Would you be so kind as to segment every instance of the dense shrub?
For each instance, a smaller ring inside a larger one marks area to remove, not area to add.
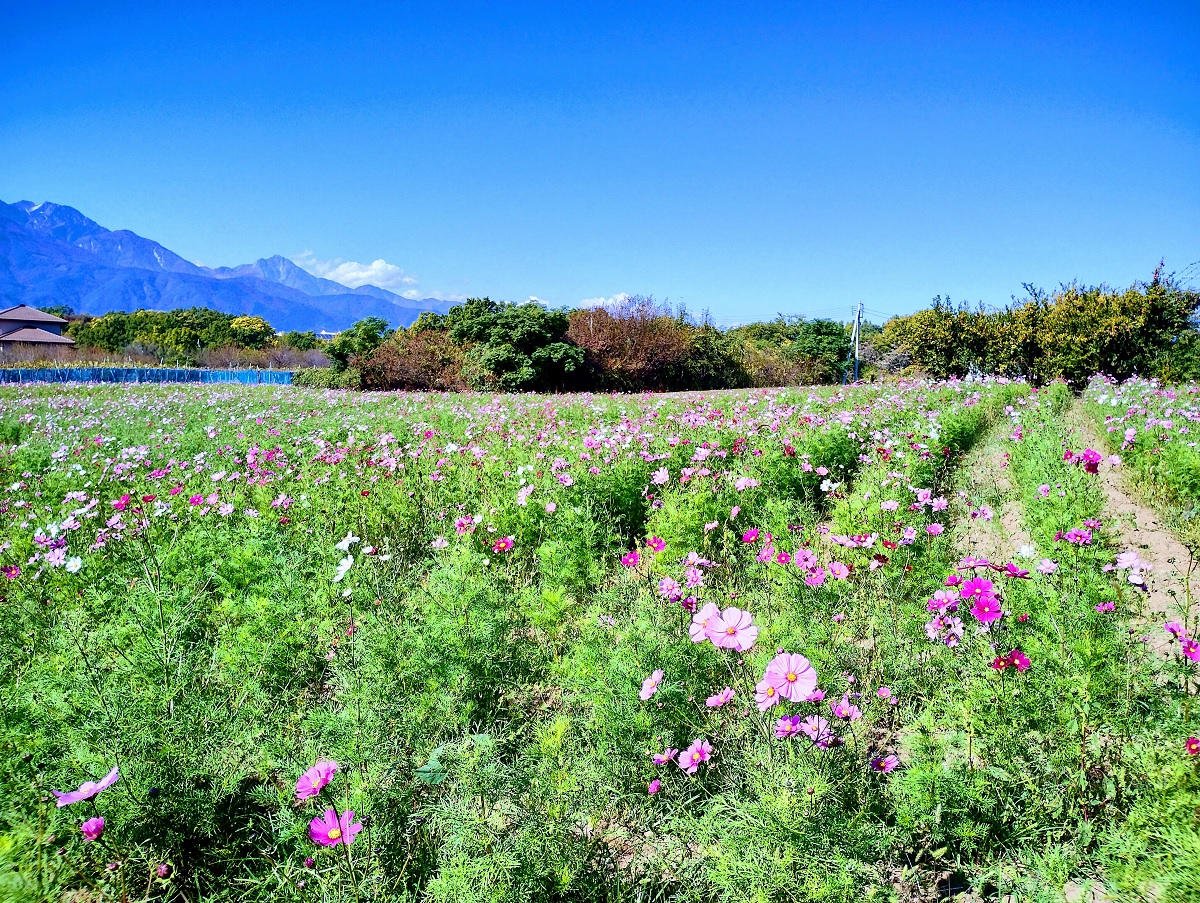
[[[1043,383],[1062,378],[1078,389],[1097,371],[1123,379],[1132,375],[1189,375],[1197,363],[1196,333],[1190,321],[1200,305],[1200,293],[1183,288],[1156,272],[1154,279],[1120,291],[1103,285],[1087,287],[1072,283],[1051,294],[1028,286],[1028,299],[999,310],[971,309],[937,297],[929,309],[888,321],[875,345],[880,354],[903,352],[924,372],[940,377],[963,376],[971,372],[1026,376]]]
[[[354,360],[362,376],[362,388],[381,390],[407,389],[430,390],[456,390],[468,388],[463,372],[466,360],[463,348],[453,341],[445,329],[422,329],[413,331],[398,331],[391,340],[382,344],[372,352]]]

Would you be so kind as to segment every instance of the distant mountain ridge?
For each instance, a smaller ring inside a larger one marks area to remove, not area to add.
[[[450,303],[434,299],[412,300],[372,285],[351,288],[310,274],[285,257],[275,256],[234,267],[209,268],[194,264],[156,242],[126,230],[109,230],[67,205],[21,201],[10,205],[0,201],[0,304],[6,307],[22,303],[33,306],[68,305],[78,312],[97,315],[112,311],[157,310],[201,306],[231,314],[261,316],[279,331],[338,331],[367,316],[380,316],[396,327],[410,325],[425,310],[445,312]]]

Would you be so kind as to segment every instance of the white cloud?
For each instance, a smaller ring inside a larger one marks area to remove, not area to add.
[[[407,273],[400,267],[379,258],[369,264],[337,258],[330,260],[319,260],[309,250],[293,258],[293,262],[311,274],[354,288],[366,285],[372,285],[412,297],[406,288],[417,284],[417,279]]]
[[[578,303],[578,307],[582,308],[601,307],[601,308],[618,306],[633,296],[627,293],[621,292],[607,298],[602,296],[593,298],[583,299]]]

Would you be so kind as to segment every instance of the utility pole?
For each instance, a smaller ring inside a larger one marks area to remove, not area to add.
[[[861,337],[861,324],[864,304],[860,301],[857,308],[854,332],[855,375],[855,381],[857,382],[859,378],[860,345]]]

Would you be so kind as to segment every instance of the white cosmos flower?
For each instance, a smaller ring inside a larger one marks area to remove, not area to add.
[[[333,579],[334,584],[342,581],[354,562],[353,555],[348,555],[339,562],[336,575]]]
[[[353,535],[352,532],[348,532],[346,536],[340,542],[336,544],[336,549],[348,553],[350,546],[359,542],[360,538]]]
[[[78,572],[82,566],[82,559],[78,556],[73,556],[67,560],[65,567],[68,572],[73,574]]]

